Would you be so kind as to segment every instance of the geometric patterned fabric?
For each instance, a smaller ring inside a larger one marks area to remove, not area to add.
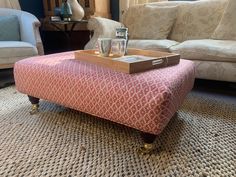
[[[35,97],[43,99],[77,110],[131,127],[147,133],[158,134],[162,131],[182,103],[186,96],[193,86],[195,75],[195,71],[193,62],[181,59],[180,64],[165,68],[157,69],[135,74],[127,74],[114,71],[110,69],[74,59],[74,52],[63,53],[34,57],[19,61],[15,64],[14,71],[16,87],[18,91]]]

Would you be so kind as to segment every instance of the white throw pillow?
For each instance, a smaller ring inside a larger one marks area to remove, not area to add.
[[[236,40],[236,0],[229,0],[228,6],[227,7],[224,12],[223,16],[220,22],[212,36],[213,39],[228,40]]]
[[[172,27],[175,21],[177,14],[177,7],[175,6],[153,7],[155,6],[144,5],[140,6],[141,5],[137,6],[134,6],[129,8],[125,15],[124,24],[129,30],[129,35],[130,39],[166,39],[171,30]]]

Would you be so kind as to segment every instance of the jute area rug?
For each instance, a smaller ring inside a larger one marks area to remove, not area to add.
[[[155,143],[156,148],[152,155],[139,155],[136,149],[143,144],[138,131],[133,129],[94,117],[77,111],[71,110],[49,102],[42,101],[40,105],[40,113],[33,115],[29,115],[30,104],[26,96],[15,91],[15,87],[9,87],[0,90],[0,176],[33,176],[63,176],[67,177],[82,176],[118,176],[144,177],[167,176],[179,176],[183,177],[198,176],[221,177],[225,176],[232,177],[236,177],[236,98],[196,91],[192,91],[187,98],[175,117],[171,120],[165,130],[157,139]]]

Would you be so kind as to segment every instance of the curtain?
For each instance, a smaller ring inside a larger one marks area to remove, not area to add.
[[[21,9],[20,5],[18,1],[19,0],[0,0],[0,8],[10,8],[17,9]]]
[[[127,10],[130,6],[134,5],[139,4],[149,3],[152,2],[167,1],[169,0],[119,0],[119,4],[120,10],[119,15],[120,13],[120,20],[122,19],[122,15],[126,9]]]

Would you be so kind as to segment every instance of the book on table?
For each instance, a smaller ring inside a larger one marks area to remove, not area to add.
[[[128,49],[128,51],[127,55],[121,57],[113,56],[112,54],[107,57],[104,57],[100,56],[98,51],[94,50],[83,50],[75,51],[75,59],[92,63],[113,69],[114,70],[122,72],[131,74],[132,73],[142,72],[147,70],[160,68],[178,64],[180,60],[180,56],[181,55],[172,53],[156,51],[148,50],[132,49]]]

